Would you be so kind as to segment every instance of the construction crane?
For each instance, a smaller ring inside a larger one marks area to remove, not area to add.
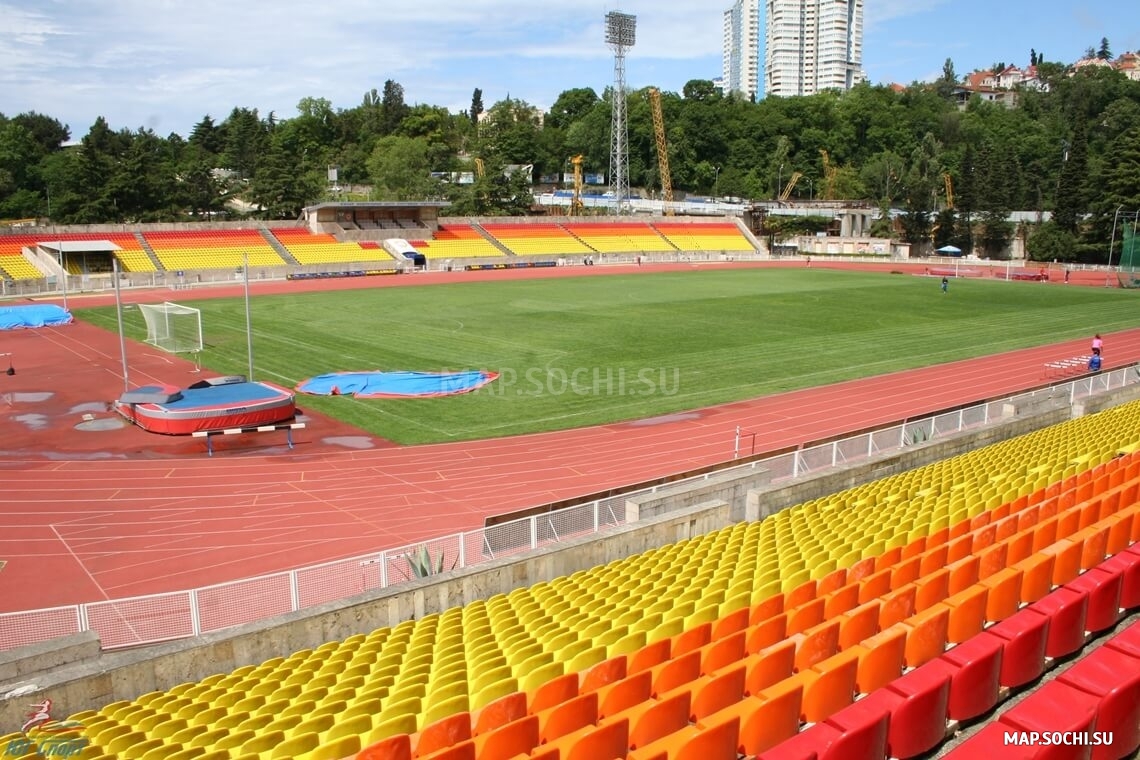
[[[664,213],[670,216],[674,215],[673,202],[673,192],[669,165],[667,144],[660,91],[656,88],[649,88],[648,93],[651,105],[652,116],[656,142],[656,146],[664,207]]]
[[[954,209],[954,197],[952,180],[949,172],[943,172],[942,176],[944,183],[946,203],[946,209]]]
[[[792,174],[788,182],[779,196],[779,202],[787,202],[797,183],[802,177],[802,173],[797,171]]]
[[[476,157],[474,160],[475,170],[476,176],[480,178],[484,177],[485,171],[485,166],[482,158]]]
[[[582,214],[584,207],[581,198],[583,186],[583,176],[582,169],[583,155],[576,155],[570,159],[573,169],[573,194],[569,211],[569,216],[578,216]]]
[[[831,163],[828,151],[825,149],[820,149],[823,169],[823,188],[821,194],[824,200],[834,200],[838,168]]]

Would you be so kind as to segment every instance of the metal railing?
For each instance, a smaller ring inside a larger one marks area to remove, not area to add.
[[[987,425],[1003,417],[1005,405],[1041,397],[1062,398],[1071,403],[1094,394],[1140,382],[1140,366],[1128,366],[945,412],[936,413],[817,445],[803,447],[768,458],[732,465],[689,479],[632,491],[547,513],[340,560],[194,589],[98,602],[0,614],[0,651],[89,630],[98,632],[103,649],[115,649],[191,637],[402,584],[427,575],[471,567],[577,537],[594,534],[624,523],[627,499],[724,474],[762,468],[769,471],[773,482],[806,476],[819,471]]]

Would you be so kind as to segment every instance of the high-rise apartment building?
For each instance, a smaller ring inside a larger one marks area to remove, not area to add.
[[[733,92],[752,100],[758,99],[762,94],[763,79],[760,64],[761,23],[763,19],[761,12],[761,0],[737,0],[731,8],[724,12],[723,54],[721,88],[727,93]]]
[[[765,89],[768,94],[782,96],[811,95],[827,89],[849,90],[864,78],[862,70],[863,0],[766,0],[765,27]]]

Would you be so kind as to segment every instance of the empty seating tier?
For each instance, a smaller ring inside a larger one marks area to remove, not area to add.
[[[653,225],[657,231],[679,250],[699,252],[754,252],[755,248],[741,232],[737,225],[731,222],[701,223],[688,223],[657,221]]]
[[[594,253],[595,251],[558,224],[550,223],[520,224],[501,224],[483,223],[481,227],[503,245],[517,255],[542,254],[559,256],[570,255],[585,255]]]
[[[120,262],[122,271],[132,272],[156,270],[134,233],[83,233],[27,234],[0,236],[0,268],[13,279],[37,279],[46,276],[23,255],[24,248],[35,248],[40,242],[55,248],[58,243],[81,243],[87,241],[107,241],[116,245],[120,249],[113,254]],[[110,272],[109,258],[111,254],[106,252],[96,252],[100,262],[85,261],[82,253],[67,254],[66,270],[73,275]]]
[[[329,234],[315,234],[304,228],[280,228],[269,230],[274,238],[302,265],[309,265],[335,263],[350,263],[368,261],[391,260],[389,253],[372,241],[356,242],[341,242]],[[365,246],[365,242],[372,243]]]
[[[473,226],[465,224],[441,224],[431,240],[414,240],[409,242],[429,259],[480,258],[503,256],[503,252],[478,232]]]
[[[568,232],[599,253],[655,253],[676,252],[677,248],[645,222],[632,221],[630,222],[566,222],[562,225]]]
[[[185,230],[143,233],[143,237],[165,269],[172,271],[203,269],[237,268],[243,266],[247,256],[249,266],[284,266],[285,262],[258,229],[235,229],[231,230]]]
[[[989,710],[992,685],[1026,684],[1041,675],[1034,662],[1076,651],[1086,632],[1114,626],[1120,601],[1140,594],[1122,591],[1129,547],[1140,538],[1140,454],[1136,454],[1140,403],[1131,403],[784,510],[760,522],[744,523],[565,577],[301,652],[77,715],[96,751],[110,757],[129,745],[135,758],[193,757],[190,747],[235,757],[361,759],[443,757],[497,760],[517,757],[712,760],[743,755],[853,758],[853,737],[883,742],[893,757],[916,757],[940,743],[947,717],[963,719]],[[1055,623],[1000,623],[986,630],[988,650],[973,642],[986,625],[1013,618],[1025,604]],[[1033,636],[1045,635],[1039,659],[1015,654],[1037,650]],[[1006,653],[1001,670],[987,654],[996,645]]]

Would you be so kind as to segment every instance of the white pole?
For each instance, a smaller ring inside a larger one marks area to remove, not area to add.
[[[1110,246],[1108,254],[1108,271],[1106,274],[1106,278],[1105,287],[1109,287],[1112,268],[1112,256],[1115,239],[1115,235],[1118,216],[1123,204],[1121,204],[1114,213],[1114,218],[1111,237],[1110,240]]]
[[[741,429],[738,425],[735,432],[734,447],[734,459],[739,458],[740,439],[741,433]]]
[[[254,364],[252,338],[252,330],[250,306],[249,273],[248,252],[244,252],[243,257],[244,285],[244,294],[247,340],[248,371],[247,380],[252,382],[254,378],[253,373]]]
[[[64,311],[68,310],[67,270],[66,269],[62,240],[57,240],[57,251],[61,272],[61,281],[63,304]],[[59,234],[57,228],[57,238]]]
[[[122,308],[118,264],[117,259],[112,258],[115,299],[122,367],[122,373],[124,385],[124,392],[129,391],[129,381],[127,355],[122,313]]]

